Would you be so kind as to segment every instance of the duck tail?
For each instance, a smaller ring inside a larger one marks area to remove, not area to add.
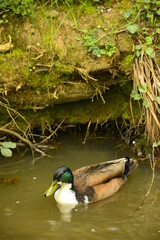
[[[137,160],[136,160],[132,158],[130,158],[127,156],[128,157],[124,157],[126,158],[125,165],[125,169],[123,175],[124,179],[125,178],[133,172],[135,171],[138,165]]]

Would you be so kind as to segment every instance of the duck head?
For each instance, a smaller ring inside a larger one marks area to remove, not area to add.
[[[63,166],[61,167],[60,167],[56,170],[54,174],[52,183],[50,187],[48,188],[44,194],[45,197],[47,197],[55,193],[56,190],[61,187],[62,184],[65,183],[71,184],[73,187],[73,176],[72,172],[68,167],[64,166]]]

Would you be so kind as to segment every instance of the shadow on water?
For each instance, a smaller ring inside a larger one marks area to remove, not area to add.
[[[29,239],[41,240],[50,239],[93,239],[115,239],[119,240],[124,239],[160,239],[160,189],[159,185],[160,179],[160,171],[156,169],[156,178],[151,192],[144,206],[138,211],[136,211],[144,196],[151,180],[152,172],[149,166],[140,163],[138,169],[129,178],[126,185],[117,193],[111,197],[102,201],[86,205],[79,205],[72,209],[65,209],[65,212],[57,205],[52,197],[48,198],[43,197],[44,192],[51,182],[54,170],[61,165],[69,166],[73,170],[82,166],[126,156],[129,154],[129,150],[122,151],[118,151],[114,144],[106,141],[102,143],[99,142],[95,143],[91,142],[84,145],[73,137],[65,137],[62,141],[62,143],[56,152],[49,152],[54,158],[42,158],[38,160],[32,166],[32,155],[26,155],[19,161],[13,159],[0,161],[0,175],[5,175],[18,176],[20,182],[10,185],[4,184],[0,184],[0,211],[1,215],[0,220],[0,239],[8,240],[9,239],[22,240]]]

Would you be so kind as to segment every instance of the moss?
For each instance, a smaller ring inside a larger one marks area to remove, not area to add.
[[[123,73],[124,71],[126,75],[127,75],[131,73],[133,69],[133,64],[134,56],[135,55],[131,54],[126,56],[121,60],[120,64],[120,68]]]
[[[30,77],[27,82],[27,85],[33,88],[39,89],[37,88],[40,87],[41,87],[42,83],[42,76],[41,76],[37,74],[32,73],[31,75],[30,73]]]
[[[134,147],[138,154],[149,155],[147,154],[152,154],[152,150],[153,150],[151,146],[153,145],[149,144],[147,139],[146,135],[142,134],[140,135],[136,138]]]
[[[7,90],[12,89],[16,89],[18,85],[23,85],[23,83],[27,77],[26,55],[26,53],[22,52],[21,49],[15,49],[10,53],[4,54],[0,54],[0,67],[1,81],[6,84],[5,85]]]
[[[133,44],[134,43],[130,34],[128,33],[123,33],[118,35],[118,40],[117,42],[120,52],[132,52]]]
[[[122,8],[125,12],[126,11],[131,9],[131,6],[134,6],[134,1],[130,0],[132,1],[124,0],[122,0],[121,3]]]
[[[44,101],[38,104],[43,104],[41,105],[37,105],[34,109],[34,105],[18,106],[16,105],[11,107],[20,112],[31,125],[33,129],[34,128],[40,127],[44,130],[47,123],[52,125],[64,119],[66,124],[87,124],[90,120],[94,123],[98,122],[100,123],[105,121],[109,116],[109,119],[114,121],[115,119],[122,118],[126,120],[131,120],[130,104],[129,100],[130,96],[129,92],[123,92],[123,89],[118,86],[114,86],[103,96],[106,103],[104,104],[99,96],[97,101],[96,97],[93,102],[90,100],[84,100],[82,101],[63,104],[52,106],[45,107]],[[2,126],[9,122],[10,118],[7,112],[3,108],[3,114],[0,115],[0,125]],[[140,114],[139,110],[137,106],[137,102],[133,102],[133,108],[135,120],[139,121]],[[16,123],[18,124],[21,129],[25,130],[27,126],[26,122],[20,117],[16,119]],[[28,96],[28,101],[29,103],[34,96]],[[46,105],[48,102],[46,100]],[[41,106],[44,106],[42,109]],[[42,92],[39,93],[42,94]]]
[[[53,71],[57,71],[59,73],[68,74],[66,75],[71,74],[74,72],[74,68],[72,66],[68,65],[66,65],[57,60],[55,63],[55,69],[54,67]]]
[[[60,118],[61,119],[66,118],[67,123],[74,123],[72,124],[82,123],[80,124],[86,123],[91,120],[93,122],[97,122],[97,119],[100,123],[101,122],[105,121],[108,117],[109,115],[112,120],[122,117],[126,119],[131,119],[129,101],[128,97],[121,92],[118,88],[112,88],[104,97],[106,104],[103,103],[100,97],[97,101],[96,99],[92,102],[88,100],[67,104],[57,105],[54,108],[55,114],[54,114],[58,119]]]
[[[9,58],[13,58],[18,61],[19,60],[20,60],[24,57],[24,53],[21,49],[17,48],[15,49],[13,49],[12,53],[9,53],[5,55]]]
[[[81,14],[79,13],[83,14],[81,13],[85,14],[89,14],[96,13],[97,9],[96,6],[93,6],[93,2],[87,1],[84,3],[83,3],[79,6],[78,7],[78,13]]]

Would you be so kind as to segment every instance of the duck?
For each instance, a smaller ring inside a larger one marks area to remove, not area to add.
[[[109,197],[116,193],[127,181],[129,175],[136,170],[138,164],[136,159],[127,157],[123,158],[107,161],[82,167],[72,172],[70,168],[66,166],[62,166],[56,169],[55,174],[54,172],[52,183],[50,187],[48,188],[44,194],[45,197],[51,196],[53,193],[56,202],[61,205],[66,204],[75,204],[75,205],[83,203],[89,203],[98,201]]]

